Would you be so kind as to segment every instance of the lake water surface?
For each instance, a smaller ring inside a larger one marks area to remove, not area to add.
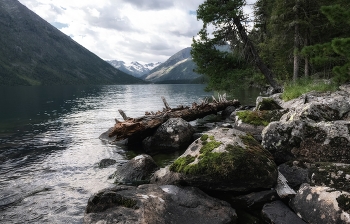
[[[143,116],[145,111],[159,111],[164,107],[160,96],[165,96],[171,108],[180,105],[189,106],[194,102],[198,102],[206,97],[210,97],[214,93],[204,91],[204,85],[116,85],[112,86],[66,86],[44,87],[0,87],[0,223],[81,223],[87,201],[90,196],[100,190],[113,185],[112,181],[108,180],[108,176],[113,173],[117,166],[130,158],[129,153],[124,146],[107,144],[98,139],[99,135],[114,125],[114,119],[122,120],[117,109],[122,109],[130,117],[138,117]],[[247,90],[238,90],[234,97],[240,100],[244,104],[254,104],[258,91]],[[110,158],[118,161],[116,165],[102,169],[98,168],[98,162],[105,158]]]

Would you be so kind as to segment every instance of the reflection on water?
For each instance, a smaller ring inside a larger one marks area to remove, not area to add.
[[[172,108],[182,104],[186,106],[205,97],[210,97],[212,93],[203,92],[204,86],[200,85],[127,85],[123,86],[77,86],[43,87],[1,87],[0,131],[0,223],[81,223],[85,207],[89,196],[99,190],[113,185],[107,178],[118,166],[131,156],[120,146],[106,144],[98,139],[98,136],[114,124],[114,118],[122,120],[117,109],[122,109],[130,117],[136,117],[143,116],[145,111],[153,111],[162,110],[163,103],[160,97],[164,96]],[[116,165],[103,169],[98,168],[97,163],[104,158],[110,158],[118,161]],[[163,158],[159,154],[156,159],[163,164],[170,161],[169,157]]]

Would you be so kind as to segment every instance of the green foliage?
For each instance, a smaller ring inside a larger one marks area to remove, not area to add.
[[[193,38],[192,49],[191,53],[194,61],[197,65],[196,72],[204,75],[210,79],[206,90],[223,90],[228,91],[238,85],[246,84],[252,81],[254,70],[247,62],[246,58],[243,57],[244,53],[243,49],[244,47],[241,41],[237,35],[237,31],[232,26],[233,20],[236,18],[243,18],[242,8],[246,1],[234,0],[221,2],[214,0],[208,0],[199,6],[197,13],[197,19],[203,21],[203,27],[198,34],[198,38]],[[215,28],[212,33],[207,32],[212,28]]]
[[[245,123],[260,126],[258,125],[267,126],[271,121],[275,120],[276,114],[274,111],[264,111],[266,110],[258,111],[251,111],[247,110],[245,111],[238,111],[236,114],[238,117],[240,119]]]
[[[305,93],[312,91],[324,92],[329,91],[336,91],[337,87],[338,86],[333,83],[327,83],[322,80],[317,82],[316,81],[311,79],[303,78],[294,83],[289,83],[284,86],[284,91],[282,95],[282,100],[287,101],[298,97]]]

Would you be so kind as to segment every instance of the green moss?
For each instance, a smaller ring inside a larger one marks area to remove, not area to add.
[[[345,211],[349,211],[350,209],[350,197],[347,195],[343,194],[341,195],[336,199],[338,203],[338,206]]]
[[[209,152],[210,152],[221,145],[223,143],[215,141],[211,141],[209,142],[208,142],[202,146],[201,150],[200,148],[200,152],[201,154],[205,154]]]
[[[170,166],[170,170],[176,172],[180,172],[186,170],[184,169],[188,169],[185,167],[188,167],[188,164],[192,163],[195,159],[196,158],[189,155],[185,156],[187,157],[181,157],[174,161],[174,163]]]
[[[214,140],[206,143],[200,150],[201,155],[198,158],[198,162],[194,164],[190,164],[196,159],[189,156],[180,158],[171,165],[170,170],[190,175],[198,176],[205,175],[212,178],[230,181],[238,180],[241,181],[247,181],[253,177],[263,177],[275,171],[276,167],[270,164],[270,160],[266,157],[272,156],[251,136],[241,136],[243,142],[247,145],[247,149],[237,145],[228,144],[224,149],[228,152],[221,153],[213,152],[213,150],[223,144]],[[262,163],[269,164],[265,167],[261,167]],[[246,162],[249,161],[249,164]]]
[[[200,141],[205,141],[210,137],[206,134],[202,135],[200,139],[202,140]]]
[[[240,119],[245,123],[259,126],[257,125],[267,126],[270,122],[280,118],[276,117],[276,112],[272,111],[251,111],[247,110],[245,111],[240,111],[235,114],[238,116],[239,120]]]

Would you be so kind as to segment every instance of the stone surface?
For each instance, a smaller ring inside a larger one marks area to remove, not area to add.
[[[158,128],[154,135],[147,138],[143,140],[143,148],[147,153],[168,152],[174,151],[186,148],[192,141],[192,137],[194,133],[194,129],[192,127],[189,123],[181,118],[170,118]]]
[[[176,177],[178,181],[183,182],[188,185],[197,187],[204,190],[227,191],[249,191],[262,188],[268,189],[274,186],[277,180],[277,168],[270,153],[262,148],[260,144],[252,137],[238,130],[226,128],[218,128],[207,132],[201,138],[194,141],[180,157],[172,163],[168,170],[155,173],[153,180],[159,180],[157,181],[164,184],[164,179],[171,179],[173,184],[174,179],[168,177]],[[174,172],[179,174],[168,173],[169,171]]]
[[[310,178],[311,179],[310,184],[318,186],[326,186],[337,190],[350,192],[350,164],[334,163],[326,162],[328,163],[318,163],[312,164],[309,170],[309,174]]]
[[[266,97],[258,96],[256,100],[256,105],[255,110],[279,110],[283,108],[276,102],[274,98],[270,97]]]
[[[293,188],[294,189],[299,189],[300,185],[304,183],[309,183],[310,181],[308,174],[309,176],[309,171],[308,167],[305,167],[302,162],[297,161],[293,161],[293,162],[281,164],[278,167],[279,172],[283,174],[283,176],[287,179],[289,186]]]
[[[279,224],[303,224],[307,223],[305,222],[299,217],[286,205],[281,201],[275,201],[264,205],[262,212],[263,219],[268,223]]]
[[[184,224],[232,224],[236,223],[237,216],[235,210],[226,202],[208,196],[198,189],[190,187],[181,188],[176,186],[170,185],[161,186],[153,185],[142,185],[138,187],[126,186],[119,186],[109,189],[105,189],[92,196],[89,200],[84,217],[84,223],[100,223],[109,224],[116,223],[165,224],[175,224],[179,223]]]
[[[234,112],[237,108],[233,106],[230,106],[228,107],[224,110],[222,111],[221,115],[223,119],[229,118],[233,111]]]
[[[350,163],[350,121],[343,121],[321,122],[315,123],[299,120],[292,120],[285,122],[272,122],[262,131],[262,143],[263,147],[272,153],[277,163],[280,164],[292,160],[299,159],[297,160],[305,159],[311,162],[333,162]]]
[[[350,223],[350,216],[349,212],[350,206],[350,193],[343,191],[337,191],[328,187],[324,187],[318,186],[312,187],[308,184],[303,184],[300,188],[295,197],[292,201],[291,205],[295,212],[307,222],[316,224],[323,223]]]
[[[236,197],[231,197],[228,200],[236,209],[241,208],[246,209],[251,208],[262,207],[263,204],[269,203],[277,199],[278,199],[278,194],[277,196],[276,190],[267,190],[265,191],[253,192],[245,195],[235,196]]]
[[[99,163],[99,168],[103,168],[116,164],[116,160],[112,159],[102,159]]]
[[[115,178],[115,182],[120,183],[127,183],[132,184],[145,183],[149,182],[151,176],[158,167],[152,157],[148,155],[144,154],[135,157],[120,167],[118,167],[114,174],[113,173],[112,178]]]

